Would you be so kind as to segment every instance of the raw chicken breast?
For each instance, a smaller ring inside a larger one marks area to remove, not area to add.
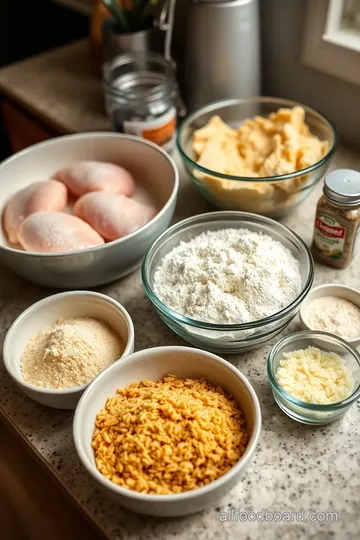
[[[135,231],[150,221],[157,213],[155,208],[149,207],[125,196],[98,192],[85,195],[76,202],[73,209],[75,215],[81,218],[87,222],[104,238],[108,240],[114,240],[125,236]]]
[[[79,197],[87,193],[101,191],[111,193],[117,193],[132,196],[135,191],[135,183],[133,177],[128,171],[121,167],[113,164],[93,161],[83,161],[61,170],[57,172],[53,177],[64,183],[72,194]]]
[[[17,192],[6,204],[3,215],[3,220],[4,228],[10,242],[14,243],[18,243],[18,231],[21,224],[25,218],[36,212],[55,212],[64,210],[67,203],[67,189],[63,184],[55,180],[49,180],[42,182],[36,182]]]
[[[104,241],[98,233],[82,220],[74,216],[58,212],[39,212],[30,216],[23,221],[18,233],[20,244],[27,251],[46,253],[53,253],[68,252],[85,249],[104,244]]]

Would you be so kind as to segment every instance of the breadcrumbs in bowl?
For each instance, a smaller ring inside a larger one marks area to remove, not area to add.
[[[105,477],[122,487],[148,494],[165,494],[180,493],[201,487],[215,480],[227,472],[241,457],[245,452],[249,438],[243,413],[233,397],[225,393],[220,386],[215,386],[203,379],[180,379],[173,375],[168,375],[155,382],[148,380],[132,383],[128,387],[118,390],[117,395],[108,399],[104,409],[99,412],[96,419],[96,426],[92,443],[95,453],[96,466]]]
[[[182,346],[164,346],[140,350],[106,368],[92,381],[82,397],[75,412],[73,432],[75,448],[82,463],[98,487],[122,506],[139,513],[155,516],[171,517],[192,514],[214,505],[240,481],[253,460],[261,431],[261,409],[256,393],[247,378],[229,362],[205,350]]]

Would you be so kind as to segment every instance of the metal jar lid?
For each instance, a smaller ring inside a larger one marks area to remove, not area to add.
[[[360,205],[360,173],[354,170],[348,169],[339,169],[333,171],[326,176],[324,187],[324,194],[330,201],[343,206],[356,206]]]

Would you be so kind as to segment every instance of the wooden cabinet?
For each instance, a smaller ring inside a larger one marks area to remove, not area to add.
[[[7,99],[3,99],[0,106],[2,116],[11,146],[13,152],[17,152],[31,145],[51,138],[59,134],[52,130],[27,111],[23,109],[19,106]]]
[[[102,540],[103,536],[99,534],[71,503],[71,499],[61,491],[50,476],[42,461],[36,460],[23,448],[19,434],[1,422],[4,417],[0,417],[0,478],[0,501],[1,539],[6,540],[62,540],[66,539],[87,540]]]

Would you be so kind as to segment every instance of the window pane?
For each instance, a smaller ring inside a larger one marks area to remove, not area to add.
[[[341,27],[355,30],[360,32],[360,0],[345,0],[343,10],[341,23]]]

